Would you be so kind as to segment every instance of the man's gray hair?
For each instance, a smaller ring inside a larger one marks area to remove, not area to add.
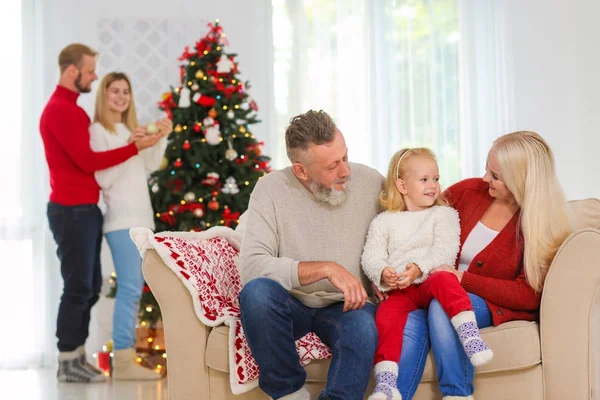
[[[311,144],[318,145],[329,143],[334,140],[337,128],[334,121],[326,112],[321,110],[317,111],[309,110],[308,112],[296,116],[290,119],[290,123],[285,132],[287,155],[291,162],[308,162],[305,158],[305,153],[309,148]]]

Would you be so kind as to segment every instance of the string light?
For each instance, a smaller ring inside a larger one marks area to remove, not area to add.
[[[148,337],[147,340],[149,343],[152,343],[154,339],[152,337]]]
[[[155,350],[159,350],[160,348],[159,344],[158,346],[157,344],[155,347]]]
[[[208,54],[208,51],[206,50],[204,50],[203,54],[206,55]]]
[[[148,312],[152,312],[153,308],[152,310],[152,307],[148,306],[147,308],[146,306],[146,311]]]
[[[146,322],[144,321],[142,321],[141,324],[142,326],[146,326]]]
[[[192,66],[196,65],[195,64],[195,61],[193,61],[189,64]]]
[[[182,200],[180,201],[181,205],[185,205],[186,204],[185,200]]]
[[[167,353],[163,353],[162,356],[165,360],[167,357]]]
[[[142,362],[142,358],[141,357],[137,357],[136,360],[139,364],[140,363]]]

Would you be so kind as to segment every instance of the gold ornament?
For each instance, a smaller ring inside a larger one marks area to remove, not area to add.
[[[176,133],[180,133],[182,130],[182,128],[180,124],[177,124],[174,129],[174,130]]]
[[[198,70],[197,72],[196,70],[195,77],[198,79],[202,79],[204,76],[204,74],[202,70]]]
[[[239,129],[240,132],[242,133],[246,133],[246,128],[244,126],[240,126]]]
[[[165,157],[163,157],[159,167],[160,170],[164,169],[168,166],[169,162],[169,160]]]
[[[225,158],[230,161],[233,161],[238,157],[238,153],[235,149],[231,148],[225,151]]]
[[[154,122],[150,122],[146,127],[146,133],[149,135],[154,135],[158,133],[159,131],[159,129],[156,123]]]

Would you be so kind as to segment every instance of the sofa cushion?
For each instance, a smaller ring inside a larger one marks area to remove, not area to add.
[[[600,199],[591,198],[589,199],[569,201],[568,203],[571,214],[571,219],[574,229],[591,228],[600,229]]]
[[[523,321],[513,321],[494,327],[482,329],[482,337],[494,352],[494,357],[491,362],[477,369],[476,373],[481,374],[512,370],[524,369],[541,363],[541,352],[539,330],[538,323]],[[206,363],[208,367],[223,372],[229,372],[228,351],[228,327],[220,326],[213,329],[209,335],[206,354]],[[310,363],[306,367],[308,381],[325,381],[329,365],[329,360],[318,360]],[[432,353],[429,353],[422,380],[429,381],[437,379]]]

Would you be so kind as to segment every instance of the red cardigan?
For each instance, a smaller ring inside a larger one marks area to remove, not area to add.
[[[539,316],[539,309],[541,298],[541,294],[536,293],[527,282],[522,266],[523,250],[523,239],[518,229],[518,212],[499,233],[494,240],[475,257],[469,266],[468,270],[464,272],[461,284],[466,291],[482,297],[486,302],[492,314],[493,324],[497,325],[512,320],[537,320]],[[457,265],[464,244],[468,236],[493,200],[488,191],[489,185],[480,178],[465,179],[446,190],[446,197],[459,214],[461,227],[460,248],[457,260]]]
[[[61,86],[57,86],[42,114],[40,121],[40,130],[43,142],[50,175],[50,184],[51,188],[50,201],[64,205],[96,204],[99,199],[99,188],[94,176],[95,171],[105,169],[123,162],[138,153],[135,143],[116,149],[103,152],[92,152],[90,145],[90,137],[89,130],[90,120],[85,111],[76,104],[79,94]]]

